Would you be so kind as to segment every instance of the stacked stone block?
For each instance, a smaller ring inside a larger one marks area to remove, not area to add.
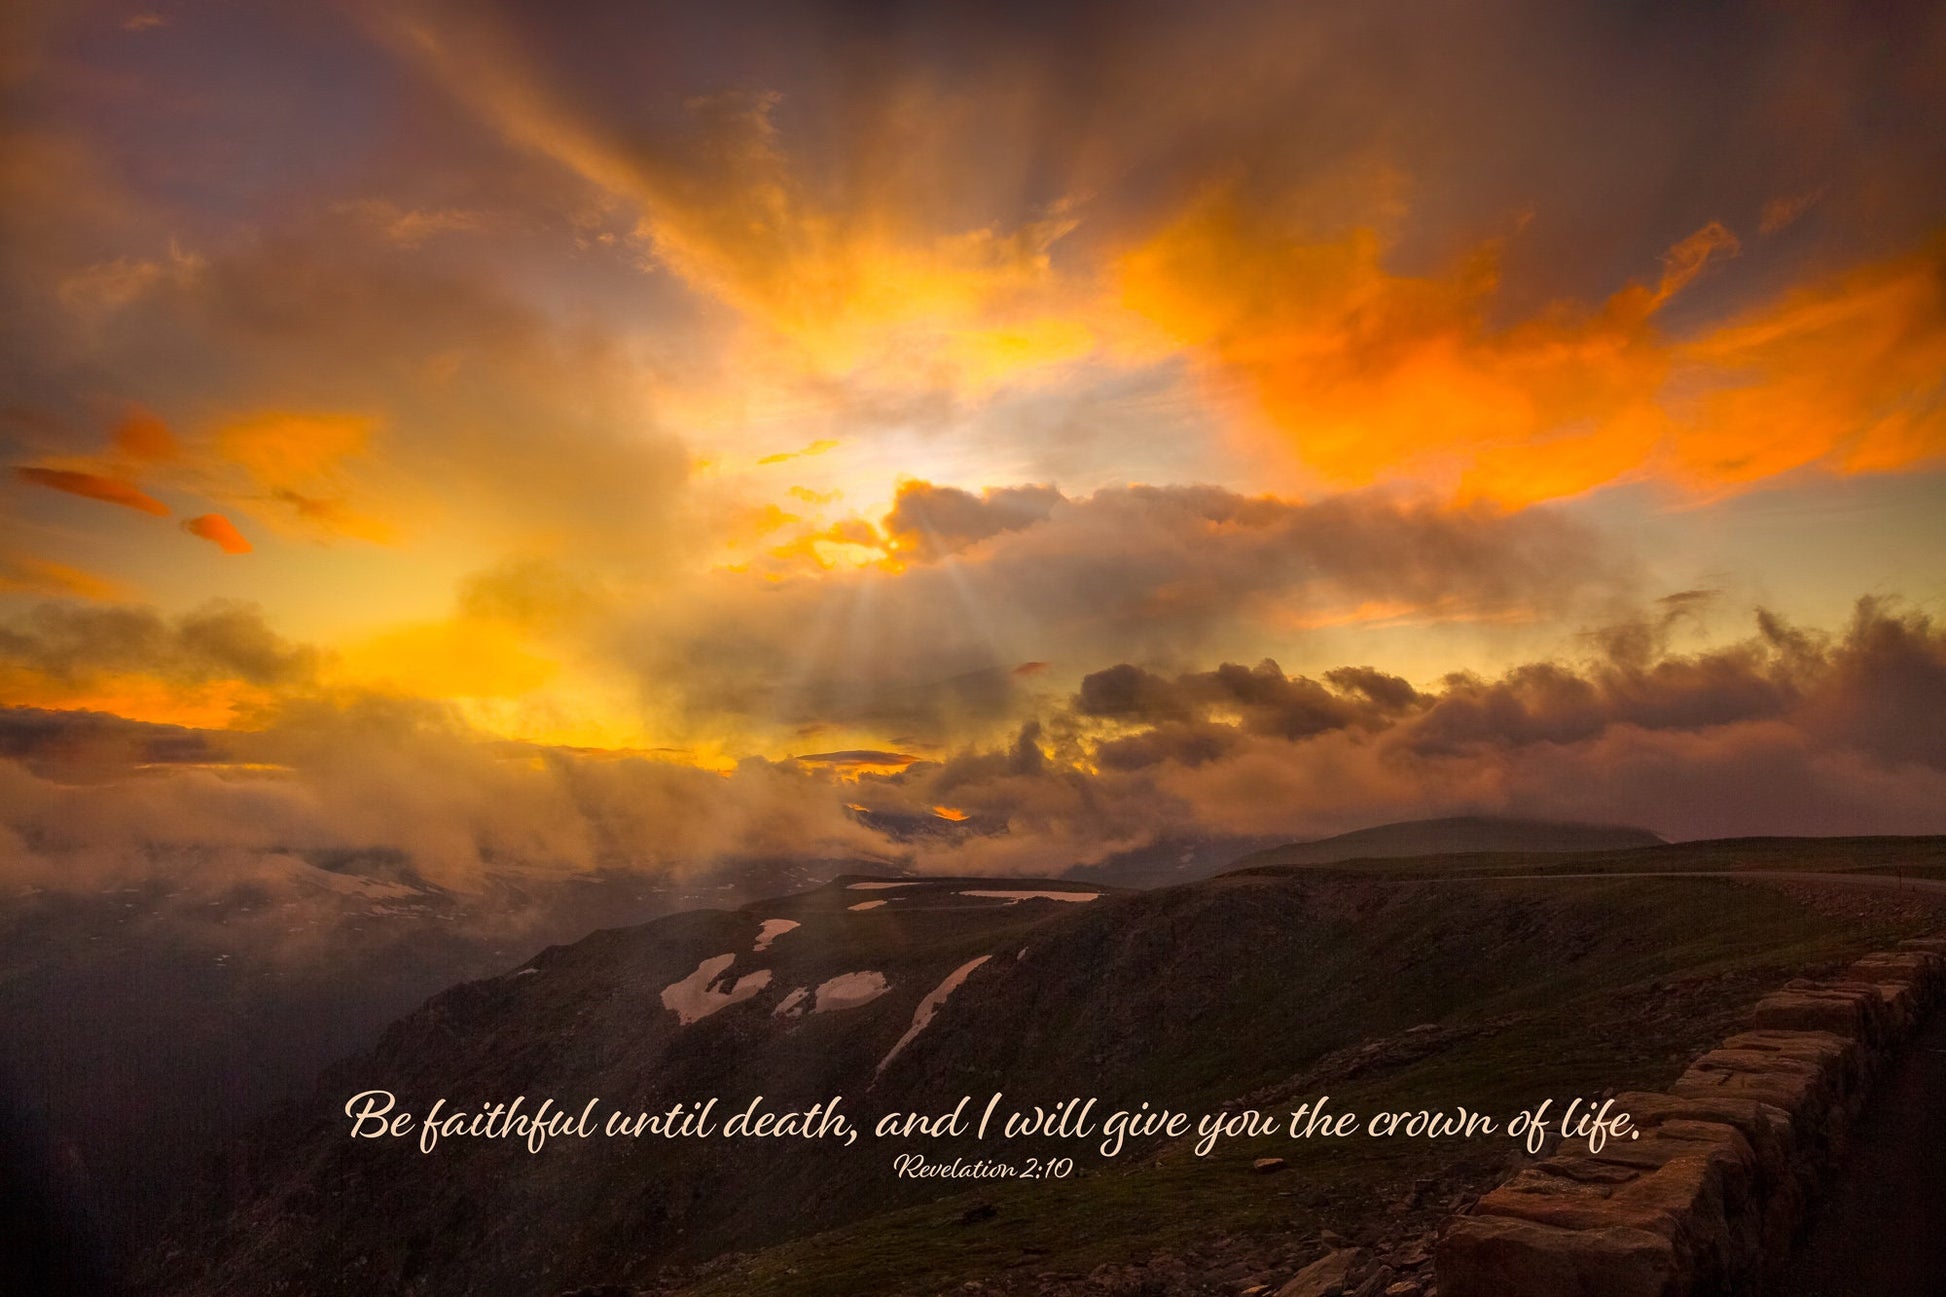
[[[1639,1137],[1609,1141],[1598,1153],[1575,1141],[1519,1172],[1445,1227],[1434,1255],[1440,1297],[1695,1297],[1759,1292],[1785,1257],[1808,1205],[1832,1170],[1873,1081],[1946,994],[1946,936],[1905,941],[1897,950],[1866,955],[1833,981],[1795,980],[1758,1002],[1745,1029],[1695,1060],[1667,1092],[1617,1095],[1615,1107],[1630,1114]]]

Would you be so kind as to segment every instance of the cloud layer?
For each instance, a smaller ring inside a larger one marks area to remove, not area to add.
[[[1166,673],[1118,663],[1087,674],[1076,691],[1029,710],[1010,740],[929,760],[878,750],[821,751],[778,762],[751,759],[719,774],[648,757],[509,745],[469,729],[444,709],[372,697],[288,702],[246,734],[147,726],[70,712],[6,712],[0,804],[7,877],[15,885],[92,888],[220,861],[329,850],[393,853],[430,879],[465,890],[494,877],[555,879],[600,868],[674,874],[749,858],[883,859],[946,872],[1055,872],[1165,837],[1239,834],[1318,836],[1399,818],[1481,812],[1639,824],[1672,837],[1946,831],[1946,635],[1927,618],[1865,601],[1842,634],[1821,637],[1760,615],[1755,635],[1733,647],[1687,654],[1670,649],[1671,617],[1633,621],[1598,636],[1586,661],[1533,663],[1495,677],[1453,676],[1427,691],[1369,667],[1293,677],[1269,662]],[[247,626],[213,622],[172,629],[130,623],[129,641],[171,642],[188,672],[224,661],[268,679],[298,668],[289,653],[255,641]]]
[[[1048,485],[991,489],[980,494],[908,480],[882,520],[854,519],[845,544],[878,557],[874,564],[828,571],[797,542],[819,535],[808,528],[744,573],[720,573],[687,601],[643,619],[621,613],[612,651],[649,693],[724,722],[737,718],[787,727],[848,725],[905,741],[950,742],[955,721],[979,726],[1017,706],[1024,694],[1119,653],[1147,663],[1190,662],[1213,653],[1247,652],[1341,620],[1523,625],[1574,615],[1626,595],[1634,576],[1628,563],[1605,552],[1599,534],[1557,514],[1450,509],[1374,496],[1339,496],[1304,504],[1210,487],[1125,487],[1072,498]]]
[[[1667,591],[1706,586],[1821,622],[1858,589],[1934,604],[1946,419],[1945,169],[1938,165],[1946,15],[1919,5],[1777,14],[1754,4],[1640,12],[1519,0],[1478,7],[1110,4],[870,7],[778,0],[739,10],[407,0],[326,9],[187,5],[155,24],[30,3],[0,68],[0,287],[10,302],[0,414],[0,700],[19,709],[23,852],[129,797],[163,824],[176,791],[214,841],[388,843],[459,877],[499,859],[570,870],[771,850],[918,851],[874,826],[923,823],[924,855],[1011,867],[1084,860],[1149,835],[1243,827],[1296,834],[1458,806],[1604,814],[1671,831],[1922,824],[1939,756],[1901,717],[1936,715],[1937,632],[1919,614],[1872,610],[1828,643],[1771,620],[1750,643],[1648,623],[1608,635],[1589,661],[1562,647]]]

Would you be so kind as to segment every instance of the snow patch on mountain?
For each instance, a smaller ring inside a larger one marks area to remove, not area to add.
[[[825,981],[816,988],[813,1012],[821,1013],[859,1007],[890,991],[891,986],[882,973],[869,970],[843,974]]]
[[[877,1066],[875,1074],[881,1074],[906,1046],[926,1028],[946,1001],[978,967],[988,961],[992,956],[984,955],[967,962],[952,972],[931,992],[922,1000],[916,1009],[910,1026]]]
[[[768,949],[779,937],[801,926],[798,921],[787,919],[767,919],[762,922],[759,935],[753,949],[753,953],[761,953]]]
[[[1009,904],[1032,899],[1044,899],[1067,902],[1086,902],[1098,899],[1100,893],[1045,890],[965,890],[957,894],[968,897],[1006,900]]]
[[[682,1025],[689,1025],[729,1006],[752,997],[768,985],[772,977],[771,970],[759,970],[739,978],[727,992],[710,988],[735,961],[736,955],[732,953],[704,959],[689,976],[663,990],[660,998],[664,1007],[676,1012]]]

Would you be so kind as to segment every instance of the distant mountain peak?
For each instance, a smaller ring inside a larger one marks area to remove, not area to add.
[[[1327,864],[1360,859],[1384,859],[1474,853],[1570,853],[1627,850],[1665,845],[1663,837],[1639,827],[1473,814],[1386,823],[1314,840],[1300,841],[1255,852],[1236,863],[1240,867],[1280,864],[1285,865]]]

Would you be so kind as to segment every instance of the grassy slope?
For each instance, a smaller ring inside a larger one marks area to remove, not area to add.
[[[1366,876],[1458,876],[1495,874],[1693,871],[1923,872],[1946,871],[1946,837],[1750,838],[1697,841],[1615,851],[1560,853],[1474,853],[1401,859],[1356,860],[1317,866],[1290,863],[1290,855],[1304,846],[1272,848],[1245,856],[1234,867],[1241,871],[1331,871]]]
[[[1139,1151],[1107,1163],[1074,1144],[924,1148],[928,1156],[1075,1156],[1077,1178],[1044,1183],[895,1181],[889,1163],[907,1145],[871,1140],[849,1149],[712,1144],[564,1145],[541,1158],[457,1141],[429,1160],[407,1149],[349,1147],[337,1113],[344,1094],[380,1079],[402,1096],[597,1095],[659,1109],[673,1099],[766,1093],[775,1108],[843,1092],[854,1115],[937,1110],[999,1088],[1016,1104],[1095,1093],[1108,1111],[1142,1101],[1203,1113],[1256,1093],[1270,1112],[1325,1089],[1338,1107],[1466,1105],[1502,1116],[1538,1100],[1665,1083],[1770,985],[1901,936],[1893,899],[1833,908],[1805,899],[1802,888],[1715,878],[1512,880],[1454,876],[1505,871],[1509,861],[1452,858],[1299,870],[1272,866],[1160,891],[1119,893],[1090,903],[971,907],[946,884],[866,912],[846,887],[599,933],[531,960],[535,972],[456,987],[389,1031],[377,1050],[322,1086],[313,1121],[261,1147],[240,1216],[175,1241],[185,1295],[274,1291],[516,1294],[596,1281],[637,1284],[730,1247],[762,1249],[692,1271],[695,1294],[935,1292],[973,1279],[1023,1279],[1188,1248],[1227,1234],[1290,1241],[1327,1226],[1350,1237],[1390,1218],[1416,1179],[1438,1182],[1428,1211],[1498,1174],[1512,1142],[1229,1145],[1202,1161],[1179,1149]],[[723,951],[775,975],[759,997],[684,1028],[659,1004],[660,991]],[[793,1020],[772,1016],[787,989],[863,968],[883,971],[895,990],[863,1008]],[[927,989],[976,955],[992,956],[882,1077],[873,1071]],[[1623,869],[1724,868],[1737,857],[1722,844],[1619,853]],[[759,920],[790,915],[804,924],[760,955],[752,950]],[[1910,858],[1910,842],[1878,853],[1850,846],[1854,869]],[[1752,850],[1801,870],[1818,843]],[[1248,1162],[1262,1152],[1290,1158],[1293,1174],[1252,1176]],[[1375,1065],[1343,1065],[1370,1041],[1390,1042]],[[991,1218],[959,1224],[972,1202],[991,1202]],[[1588,873],[1588,855],[1561,864]]]
[[[1570,899],[1539,898],[1562,924],[1562,959],[1533,963],[1442,1017],[1448,1025],[1495,1024],[1427,1057],[1323,1086],[1343,1111],[1468,1105],[1497,1115],[1539,1100],[1667,1085],[1696,1051],[1731,1028],[1752,999],[1785,977],[1845,959],[1910,930],[1911,923],[1869,915],[1833,919],[1772,889],[1713,879],[1589,882]],[[1325,1226],[1354,1238],[1421,1179],[1456,1193],[1494,1180],[1515,1155],[1508,1139],[1439,1143],[1365,1139],[1320,1144],[1279,1138],[1227,1144],[1203,1160],[1180,1148],[1107,1162],[1085,1152],[1076,1179],[1035,1183],[987,1181],[944,1199],[762,1251],[708,1269],[687,1291],[701,1297],[770,1293],[804,1295],[936,1291],[974,1279],[1005,1285],[1047,1272],[1082,1275],[1098,1264],[1190,1249],[1218,1235],[1306,1236]],[[1370,936],[1420,951],[1421,973],[1467,980],[1473,971],[1456,953],[1481,933],[1453,930],[1435,904]],[[1333,1012],[1397,1020],[1381,986],[1336,1002]],[[1484,883],[1520,908],[1550,884]],[[1253,1157],[1284,1156],[1292,1168],[1274,1179],[1248,1174]],[[1349,1023],[1292,1022],[1296,1031],[1342,1037]],[[990,1220],[962,1225],[960,1214],[977,1202],[998,1208]],[[1575,942],[1607,943],[1599,960],[1573,959]],[[1695,868],[1723,868],[1724,851],[1697,852]],[[1199,1059],[1178,1059],[1180,1080],[1199,1074]],[[1320,968],[1334,970],[1335,952],[1318,951]],[[1619,944],[1609,924],[1631,929]],[[987,1154],[1019,1155],[1001,1144]],[[1314,1093],[1299,1078],[1292,1093]]]

